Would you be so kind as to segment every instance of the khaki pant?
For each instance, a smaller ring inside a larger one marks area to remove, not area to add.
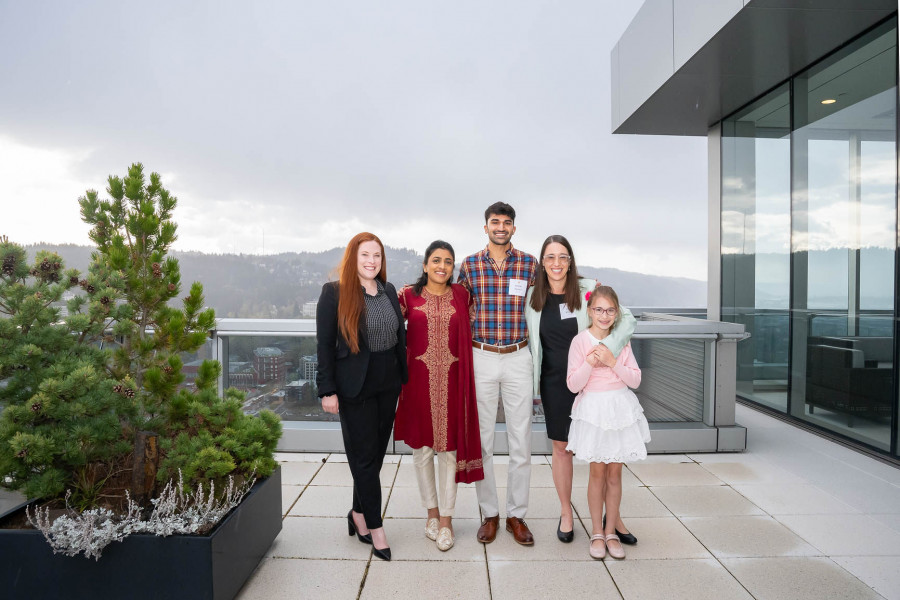
[[[502,397],[505,416],[509,454],[506,508],[506,517],[524,518],[528,507],[531,468],[531,440],[533,401],[532,360],[529,350],[523,349],[507,354],[500,354],[473,347],[473,361],[483,459],[484,479],[476,483],[476,491],[483,518],[499,516],[499,503],[493,463],[494,435],[499,404]]]

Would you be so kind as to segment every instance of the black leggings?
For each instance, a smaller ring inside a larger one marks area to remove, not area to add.
[[[346,455],[354,482],[352,507],[354,512],[363,513],[368,529],[382,528],[380,474],[394,422],[397,402],[401,387],[400,376],[395,351],[391,349],[383,352],[375,352],[370,354],[366,377],[359,395],[353,398],[339,398],[339,412]]]

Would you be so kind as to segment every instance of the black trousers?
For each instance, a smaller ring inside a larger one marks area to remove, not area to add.
[[[363,513],[368,529],[382,528],[380,474],[393,426],[398,397],[401,389],[400,373],[394,349],[383,352],[371,353],[365,380],[359,395],[353,398],[339,398],[339,413],[345,450],[353,479],[353,511]]]

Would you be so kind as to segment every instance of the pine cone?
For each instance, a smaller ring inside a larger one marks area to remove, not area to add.
[[[23,448],[23,449],[16,453],[16,457],[22,459],[24,459],[27,455],[27,449]]]
[[[88,284],[85,289],[90,294],[94,293],[96,290],[96,289],[93,285],[89,284]]]
[[[114,393],[121,394],[122,394],[124,390],[124,386],[120,384],[116,384],[113,388]]]
[[[170,292],[174,292],[176,289],[176,288],[175,284],[171,283],[169,283],[167,287]]]
[[[164,365],[163,371],[167,374],[172,374],[174,370],[171,366],[167,365],[165,367]]]
[[[2,271],[4,275],[10,276],[14,274],[16,263],[15,255],[11,254],[5,257],[3,261]]]
[[[78,282],[79,284],[82,288],[86,288],[88,284],[87,280],[85,279],[83,279]]]
[[[79,284],[79,280],[77,276],[71,276],[69,280],[69,283],[74,286]]]
[[[42,407],[42,403],[38,402],[36,402],[32,404],[30,408],[32,412],[37,413],[41,411]]]
[[[41,262],[40,266],[40,270],[43,271],[49,271],[52,267],[51,263],[46,259],[45,259]]]
[[[101,296],[100,303],[103,305],[108,305],[111,301],[109,297],[107,296],[103,296],[102,298]]]
[[[133,398],[135,397],[135,393],[133,389],[129,388],[125,388],[124,392],[124,396],[128,398]]]

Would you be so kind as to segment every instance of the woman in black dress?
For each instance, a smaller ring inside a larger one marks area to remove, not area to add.
[[[571,453],[566,451],[572,406],[576,395],[569,391],[566,382],[569,349],[574,336],[589,325],[585,295],[595,288],[596,281],[579,277],[571,245],[563,235],[551,235],[543,242],[534,286],[528,290],[526,301],[526,321],[529,333],[529,345],[533,361],[534,395],[540,396],[544,411],[547,434],[553,445],[551,469],[561,506],[557,537],[564,542],[571,542],[574,536],[574,528],[571,498],[573,476],[573,458]],[[602,342],[617,356],[634,332],[635,320],[630,311],[623,307],[619,326]],[[619,523],[621,530],[625,532],[624,524]]]

